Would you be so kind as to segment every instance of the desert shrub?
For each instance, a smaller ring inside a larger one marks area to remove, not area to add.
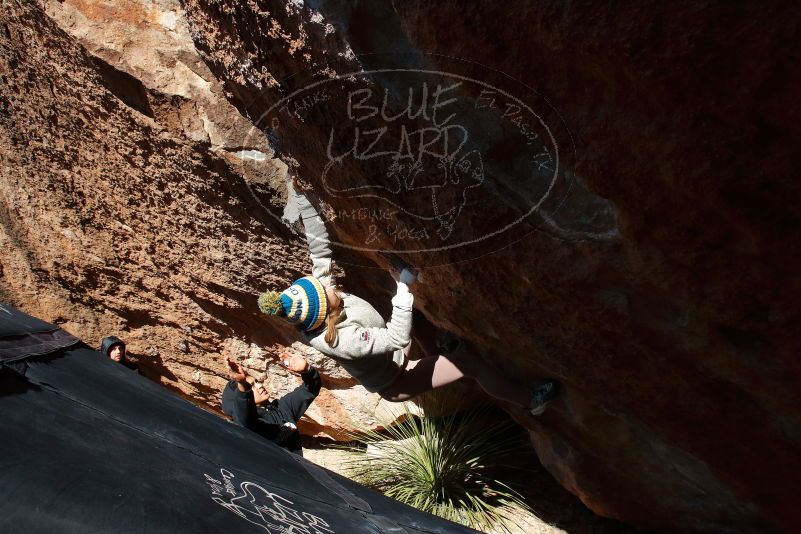
[[[483,531],[499,529],[508,532],[516,513],[531,511],[517,492],[501,480],[503,460],[518,452],[524,453],[525,441],[512,423],[491,414],[487,409],[481,409],[435,419],[415,417],[405,404],[405,416],[400,423],[388,425],[383,432],[368,430],[353,435],[354,444],[344,448],[350,452],[343,466],[348,476],[399,501],[449,520]]]

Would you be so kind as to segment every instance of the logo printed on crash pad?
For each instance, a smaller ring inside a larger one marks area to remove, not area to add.
[[[260,527],[270,534],[294,533],[299,534],[335,534],[327,522],[318,516],[295,509],[292,501],[266,489],[257,483],[248,481],[239,482],[238,487],[233,481],[235,475],[222,467],[218,479],[204,473],[205,480],[211,491],[212,500],[216,503],[251,523]]]

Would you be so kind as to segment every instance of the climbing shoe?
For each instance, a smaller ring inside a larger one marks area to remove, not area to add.
[[[532,396],[530,403],[530,413],[535,416],[541,415],[545,410],[548,404],[557,394],[560,388],[560,383],[557,381],[549,380],[538,385],[533,389]]]

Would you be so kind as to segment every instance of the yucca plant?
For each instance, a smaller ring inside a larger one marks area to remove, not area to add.
[[[404,404],[405,416],[399,424],[387,425],[385,432],[366,430],[353,435],[355,444],[344,448],[350,452],[343,468],[350,477],[397,500],[433,514],[482,531],[497,530],[508,532],[516,514],[532,512],[518,493],[498,478],[498,470],[504,457],[515,452],[523,452],[524,440],[513,431],[513,425],[506,420],[482,425],[489,415],[486,408],[436,419],[418,418],[410,412],[408,405]]]

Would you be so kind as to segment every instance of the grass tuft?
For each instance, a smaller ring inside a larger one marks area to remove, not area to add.
[[[436,419],[415,417],[404,402],[405,416],[401,422],[387,427],[384,432],[364,430],[352,436],[356,444],[342,447],[349,453],[343,467],[351,478],[388,496],[422,510],[478,530],[498,530],[509,532],[520,513],[532,513],[519,494],[498,477],[503,459],[514,453],[524,454],[525,443],[509,421],[487,423],[489,411],[481,409]]]

